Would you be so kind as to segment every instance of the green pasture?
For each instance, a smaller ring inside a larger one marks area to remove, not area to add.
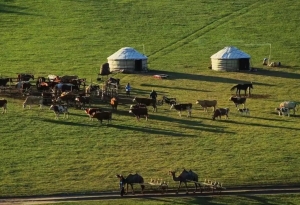
[[[299,91],[299,17],[298,10],[300,2],[295,0],[285,1],[245,0],[241,1],[167,0],[158,1],[118,0],[103,1],[87,0],[37,0],[33,1],[7,0],[0,0],[0,74],[6,77],[14,77],[21,72],[29,72],[38,76],[75,74],[95,83],[100,66],[112,54],[122,47],[128,46],[146,54],[149,58],[149,74],[118,74],[114,76],[121,79],[122,88],[129,81],[133,88],[132,95],[147,97],[152,88],[156,90],[160,98],[164,95],[177,98],[179,102],[193,102],[192,118],[187,118],[185,112],[181,118],[175,110],[169,110],[168,105],[158,106],[158,113],[151,113],[148,123],[144,118],[139,122],[128,112],[129,104],[121,104],[118,111],[113,113],[113,122],[109,125],[100,125],[97,121],[91,122],[83,111],[70,108],[70,118],[55,120],[53,113],[45,108],[41,113],[36,105],[32,110],[22,108],[22,98],[8,98],[8,114],[1,115],[0,126],[1,131],[0,140],[0,196],[33,195],[65,193],[86,193],[115,190],[119,189],[116,174],[127,174],[137,172],[143,176],[146,182],[157,178],[169,181],[171,186],[177,186],[168,175],[169,170],[191,169],[198,174],[201,182],[206,178],[223,182],[224,186],[299,183],[300,179],[299,120],[299,110],[295,116],[287,117],[278,116],[274,110],[282,101],[289,100],[300,102]],[[210,62],[210,56],[228,45],[234,45],[250,55],[252,66],[258,68],[258,72],[216,72],[208,69]],[[247,99],[246,107],[250,108],[250,116],[241,116],[228,99],[234,93],[229,89],[237,83],[253,81],[253,96]],[[211,120],[211,108],[207,114],[194,102],[200,99],[218,99],[218,107],[230,107],[229,120]],[[280,61],[283,66],[279,68],[262,67],[262,59],[270,55],[271,44],[271,61]],[[161,71],[171,77],[166,80],[157,80],[151,76]],[[107,104],[95,105],[110,109]],[[221,201],[215,204],[227,204]]]

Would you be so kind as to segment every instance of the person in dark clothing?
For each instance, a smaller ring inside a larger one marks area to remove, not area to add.
[[[150,98],[156,100],[157,96],[156,90],[155,92],[152,88],[152,92],[150,94]]]

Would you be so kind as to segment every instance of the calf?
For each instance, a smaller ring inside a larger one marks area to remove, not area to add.
[[[148,111],[147,107],[140,107],[138,108],[130,108],[129,113],[133,113],[135,115],[133,116],[137,116],[136,117],[139,122],[141,116],[145,116],[146,120],[148,120]]]
[[[217,100],[198,100],[197,99],[196,104],[198,104],[203,108],[205,109],[203,110],[207,112],[207,108],[209,107],[213,107],[213,111],[215,111],[217,103]]]
[[[114,98],[111,98],[110,104],[113,110],[115,109],[116,111],[118,106],[118,102],[117,98],[113,97]]]
[[[221,120],[221,116],[225,116],[224,115],[226,116],[226,120],[227,118],[228,120],[229,108],[219,108],[217,109],[216,109],[213,115],[212,120],[215,120],[218,116]]]
[[[238,109],[238,110],[240,114],[243,114],[248,115],[246,114],[250,115],[250,110],[248,108],[244,108],[242,109]]]
[[[0,107],[4,108],[3,109],[3,110],[2,114],[7,113],[7,100],[5,99],[0,99]]]
[[[86,96],[79,96],[75,98],[75,102],[77,102],[80,106],[81,108],[81,106],[85,107],[86,104],[89,104],[90,107],[90,97]]]
[[[60,114],[64,114],[64,118],[67,118],[68,119],[69,114],[67,106],[59,105],[51,105],[49,109],[49,110],[53,110],[55,114],[55,119],[58,119],[59,115]]]
[[[108,120],[108,125],[110,121],[111,123],[112,116],[112,112],[108,111],[103,111],[101,112],[96,112],[92,114],[91,118],[96,118],[102,125],[102,121],[104,120]]]
[[[152,105],[153,107],[153,111],[156,111],[157,113],[157,109],[156,100],[154,99],[146,98],[142,98],[136,97],[133,99],[133,103],[134,102],[141,104],[146,104],[144,105],[148,106]]]
[[[102,112],[102,109],[100,108],[87,108],[86,110],[85,108],[85,113],[89,116],[90,120],[93,120],[92,115],[93,117],[93,114],[98,112]]]
[[[43,100],[42,96],[28,96],[23,103],[23,108],[25,108],[27,104],[28,106],[29,104],[29,109],[31,109],[31,105],[35,104],[39,104],[40,105],[40,109],[42,109],[43,105]]]
[[[184,104],[172,104],[171,108],[169,109],[175,108],[175,111],[176,109],[179,113],[180,118],[181,116],[181,111],[185,111],[185,109],[188,113],[187,117],[191,117],[191,115],[192,103],[188,103]]]
[[[296,109],[297,103],[292,101],[285,101],[279,104],[281,105],[279,107],[281,108],[282,107],[286,108],[291,109],[293,110],[293,114],[295,115],[295,111]]]
[[[229,101],[230,100],[233,101],[236,107],[237,107],[242,104],[244,109],[245,107],[246,99],[248,98],[242,97],[230,97]]]
[[[279,116],[283,115],[282,116],[288,115],[286,116],[290,117],[290,113],[288,108],[282,107],[278,107],[280,108],[275,108],[275,111],[277,111]]]

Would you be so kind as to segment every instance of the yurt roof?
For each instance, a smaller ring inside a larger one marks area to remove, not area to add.
[[[109,60],[124,60],[122,59],[129,60],[141,60],[146,59],[148,58],[144,55],[140,53],[133,48],[129,47],[125,47],[120,49],[119,50],[107,58]]]
[[[237,59],[246,58],[250,58],[250,55],[247,54],[240,50],[235,47],[231,46],[224,48],[213,55],[210,57],[213,59]]]

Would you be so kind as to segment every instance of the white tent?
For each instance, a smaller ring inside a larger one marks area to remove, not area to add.
[[[245,70],[249,70],[250,68],[250,56],[247,54],[236,48],[237,47],[229,46],[231,47],[226,47],[211,56],[211,60],[212,68],[213,70],[222,71],[232,71]]]
[[[129,47],[125,47],[120,49],[116,52],[107,58],[111,72],[116,70],[120,70],[139,71],[143,71],[147,70],[147,62],[148,58],[144,55],[140,53],[133,48]]]

